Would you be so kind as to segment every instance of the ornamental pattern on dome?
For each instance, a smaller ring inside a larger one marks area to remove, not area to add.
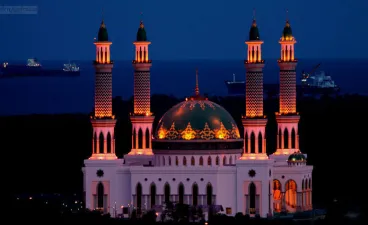
[[[232,124],[232,129],[226,129],[222,122],[219,129],[211,129],[207,123],[204,124],[204,128],[201,130],[198,129],[194,130],[189,122],[186,128],[182,130],[177,130],[175,127],[175,122],[173,122],[169,130],[166,130],[162,123],[158,131],[158,139],[173,140],[201,140],[224,139],[222,140],[231,139],[236,139],[240,138],[240,133],[235,124]]]
[[[155,139],[160,140],[213,140],[238,139],[241,137],[236,123],[232,117],[224,108],[217,104],[206,99],[196,98],[192,98],[179,103],[166,112],[159,121],[155,135]]]

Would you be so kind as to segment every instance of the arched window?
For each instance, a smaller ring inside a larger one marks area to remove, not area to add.
[[[232,165],[232,156],[230,156],[229,160],[229,164]]]
[[[112,151],[111,152],[112,146],[112,144],[111,135],[109,131],[107,135],[107,141],[106,139],[107,143],[107,153],[111,153]]]
[[[94,153],[98,153],[97,138],[96,131],[94,134],[93,140],[93,144],[94,146],[93,145]]]
[[[194,182],[192,189],[193,203],[192,202],[193,206],[197,206],[198,204],[198,185],[195,183]]]
[[[142,129],[139,129],[138,134],[138,149],[143,149],[143,133]]]
[[[250,150],[248,146],[249,144],[249,139],[247,131],[245,134],[245,139],[244,142],[245,140],[244,144],[246,146],[244,146],[246,154],[247,152],[248,154]]]
[[[151,208],[153,208],[156,203],[156,187],[154,183],[152,183],[150,189],[150,194],[151,200],[150,198],[151,202]]]
[[[297,200],[296,201],[297,195],[297,189],[296,182],[293,180],[288,180],[285,186],[285,203],[289,206],[293,208],[297,207],[296,206]]]
[[[170,201],[170,186],[167,182],[164,187],[164,197],[165,203],[171,202]]]
[[[187,165],[187,161],[185,155],[183,158],[183,165],[186,166]]]
[[[169,166],[171,166],[171,157],[169,155]]]
[[[209,183],[208,183],[206,188],[207,204],[208,205],[212,205],[212,198],[213,192],[212,185]]]
[[[192,155],[191,160],[191,165],[194,166],[195,166],[195,159]]]
[[[179,164],[179,160],[177,156],[176,157],[176,166],[180,165]]]
[[[284,149],[288,149],[289,147],[288,143],[289,135],[287,128],[285,128],[284,133],[284,141],[283,139],[284,143]]]
[[[275,179],[273,181],[273,188],[274,210],[276,212],[281,212],[282,207],[281,206],[282,202],[281,201],[282,194],[281,191],[281,184],[279,180]]]
[[[215,163],[217,164],[215,165],[219,165],[219,156],[217,156],[216,159]]]
[[[250,141],[251,145],[250,143],[251,146],[250,153],[256,153],[255,150],[255,146],[256,142],[255,139],[255,135],[253,131],[251,134]]]
[[[291,148],[294,149],[296,148],[296,133],[294,128],[292,128],[291,137]]]
[[[99,139],[99,153],[104,153],[104,137],[102,132],[100,132]]]
[[[208,165],[211,166],[212,165],[212,161],[211,156],[208,156]]]
[[[145,146],[146,144],[145,148],[149,149],[150,147],[150,141],[151,137],[150,139],[150,133],[148,128],[147,127],[145,134],[145,140],[146,138],[145,143],[146,141]]]
[[[140,211],[142,207],[142,186],[139,182],[136,187],[136,196],[137,200],[136,207],[138,210],[139,215],[140,213]]]
[[[103,209],[104,207],[104,186],[100,181],[97,186],[97,208]]]
[[[263,133],[259,132],[258,137],[258,153],[262,153],[263,149],[263,141],[262,134]]]
[[[163,166],[165,166],[165,157],[163,155],[162,159],[163,161]]]
[[[282,147],[282,140],[283,142],[282,137],[282,132],[280,127],[278,134],[278,148],[281,149]]]
[[[132,148],[135,149],[137,148],[136,137],[137,137],[137,133],[135,128],[134,127],[133,133]]]
[[[202,166],[203,166],[203,157],[201,155],[199,165]]]
[[[250,209],[249,213],[251,214],[255,214],[256,212],[256,187],[254,183],[252,181],[249,186],[249,211]]]
[[[184,204],[184,186],[181,182],[179,185],[179,191],[178,189],[179,195],[179,202],[180,204]]]
[[[224,156],[223,159],[223,165],[226,165],[226,156]]]

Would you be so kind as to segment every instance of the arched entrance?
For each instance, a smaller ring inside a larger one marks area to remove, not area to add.
[[[295,181],[293,180],[288,180],[285,186],[285,202],[287,211],[291,212],[295,212],[296,211],[297,199],[297,186]]]
[[[256,214],[256,187],[254,183],[252,181],[249,186],[249,214]]]
[[[279,180],[275,179],[274,181],[273,179],[273,210],[276,212],[281,212],[282,201],[281,184]]]

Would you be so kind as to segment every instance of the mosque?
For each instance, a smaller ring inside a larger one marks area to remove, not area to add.
[[[100,25],[98,36],[94,43],[96,47],[96,58],[93,63],[95,70],[95,82],[94,115],[91,119],[93,130],[93,148],[91,157],[85,160],[82,170],[84,177],[83,182],[86,208],[93,210],[97,209],[114,216],[128,214],[134,209],[139,213],[153,209],[160,215],[165,202],[181,203],[202,208],[206,214],[212,206],[227,215],[234,215],[239,212],[253,216],[268,217],[280,212],[293,213],[312,209],[312,166],[306,164],[307,155],[300,152],[298,125],[300,117],[296,109],[296,70],[297,60],[294,55],[294,46],[296,42],[288,19],[280,38],[281,55],[278,61],[280,81],[279,112],[275,113],[278,126],[277,139],[277,151],[270,155],[266,155],[266,137],[265,130],[267,119],[263,112],[263,72],[264,62],[261,49],[263,42],[260,37],[258,28],[254,17],[249,34],[249,38],[245,43],[247,47],[247,58],[244,62],[246,73],[246,112],[242,119],[244,134],[242,138],[234,119],[224,108],[200,95],[197,73],[195,91],[191,97],[173,107],[163,115],[158,124],[157,129],[153,130],[154,115],[150,109],[150,70],[152,63],[149,57],[149,45],[143,21],[140,22],[135,42],[135,58],[132,62],[134,69],[134,110],[130,116],[132,127],[132,146],[130,152],[122,158],[117,158],[115,151],[115,136],[114,129],[116,121],[112,111],[112,69],[114,64],[110,57],[110,43],[104,20]]]

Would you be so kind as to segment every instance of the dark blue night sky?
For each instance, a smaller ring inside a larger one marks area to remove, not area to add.
[[[293,32],[298,42],[296,46],[296,57],[301,58],[368,58],[368,1],[362,0],[252,0],[97,0],[2,0],[1,3],[7,5],[38,5],[38,15],[0,15],[0,59],[13,60],[17,59],[24,60],[30,57],[37,57],[41,60],[85,60],[94,59],[95,49],[92,43],[97,33],[104,9],[104,16],[110,37],[113,42],[112,51],[112,58],[116,60],[133,59],[133,42],[139,24],[140,12],[144,12],[143,18],[149,38],[152,42],[151,51],[151,58],[156,60],[199,59],[245,59],[245,43],[252,20],[253,8],[256,8],[256,17],[261,34],[261,38],[266,42],[263,46],[264,58],[278,58],[280,51],[278,41],[285,23],[287,8],[289,12],[289,17]]]

